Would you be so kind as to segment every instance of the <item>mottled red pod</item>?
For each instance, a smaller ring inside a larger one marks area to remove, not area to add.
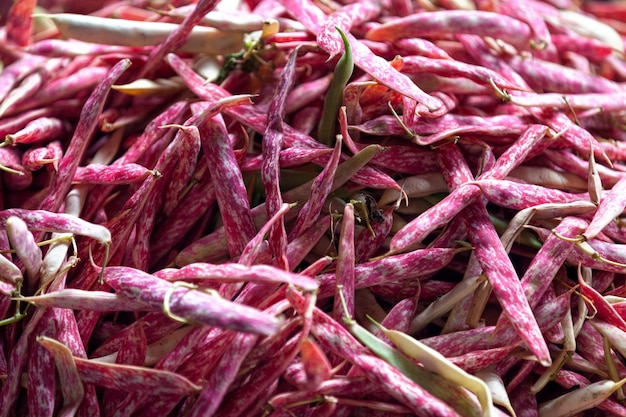
[[[262,142],[262,153],[263,157],[261,169],[261,178],[265,190],[267,217],[271,217],[280,210],[283,200],[280,190],[279,161],[280,150],[283,146],[283,121],[285,114],[286,100],[295,82],[296,72],[296,59],[298,55],[298,49],[295,49],[291,54],[282,72],[268,111],[267,125]],[[280,265],[288,269],[286,254],[287,236],[284,223],[281,218],[270,228],[268,242],[272,254]]]
[[[304,204],[298,215],[295,225],[289,234],[290,240],[297,237],[316,222],[321,213],[322,208],[331,189],[335,175],[336,170],[340,160],[342,140],[337,140],[333,152],[332,156],[328,161],[324,168],[311,184],[310,194],[307,201]]]
[[[226,351],[211,374],[203,389],[199,392],[198,396],[190,413],[191,416],[199,417],[209,415],[218,409],[240,369],[242,363],[257,341],[258,336],[249,334],[237,334],[232,343],[231,348]]]
[[[77,126],[69,146],[59,164],[59,169],[57,174],[50,185],[51,192],[45,197],[40,206],[41,210],[57,211],[66,195],[71,185],[71,181],[89,142],[96,128],[97,119],[103,108],[111,86],[131,64],[130,60],[121,60],[108,72],[106,77],[94,91],[82,111],[80,121]]]
[[[316,39],[319,46],[327,52],[333,57],[342,51],[342,44],[341,39],[336,29],[338,27],[344,32],[350,32],[351,27],[372,20],[380,13],[380,6],[374,2],[366,1],[365,2],[346,5],[330,14],[322,24]]]
[[[85,184],[120,185],[125,185],[144,180],[148,175],[155,175],[155,172],[135,163],[128,163],[130,164],[117,165],[90,164],[84,167],[78,167],[73,178],[73,183]]]
[[[311,338],[307,337],[302,340],[300,347],[300,355],[305,373],[306,377],[305,386],[308,389],[313,390],[318,388],[320,384],[328,380],[331,376],[332,371],[330,362],[319,345]]]
[[[207,282],[240,282],[245,281],[273,283],[287,283],[303,289],[307,291],[315,291],[318,286],[317,282],[313,279],[303,275],[285,271],[270,265],[248,265],[232,263],[227,263],[216,265],[205,263],[194,263],[184,266],[179,269],[172,269],[157,271],[154,275],[170,281],[184,281],[196,283]]]
[[[336,320],[340,321],[342,317],[353,317],[355,312],[355,260],[354,239],[355,209],[352,203],[348,203],[344,208],[339,239],[338,257],[336,264],[336,289],[333,308],[333,315]]]
[[[28,122],[25,127],[14,133],[7,135],[5,139],[6,142],[12,145],[21,144],[29,144],[47,142],[56,139],[68,130],[68,124],[60,119],[51,117],[40,117]]]
[[[442,104],[440,100],[427,94],[407,77],[399,72],[391,66],[391,64],[373,53],[368,47],[349,33],[346,34],[352,50],[354,63],[380,82],[390,88],[410,97],[425,106],[428,111],[434,112],[442,109]],[[318,7],[309,1],[298,2],[291,0],[283,0],[283,5],[287,7],[291,14],[299,18],[306,27],[314,33],[318,34],[322,27],[325,16]]]
[[[234,257],[239,255],[249,240],[257,233],[251,214],[245,186],[229,140],[227,131],[222,118],[218,116],[210,117],[200,117],[196,123],[198,127],[209,168],[221,214],[223,218],[230,255]]]
[[[386,256],[367,262],[355,265],[355,288],[363,288],[385,283],[424,276],[444,268],[459,250],[452,248],[425,248],[397,255]],[[326,297],[335,292],[335,273],[329,273],[318,276],[320,282],[319,297]]]
[[[3,183],[6,188],[15,192],[29,188],[31,186],[33,179],[32,172],[23,165],[22,160],[22,152],[15,148],[8,148],[4,147],[0,149],[0,170],[3,174]]]

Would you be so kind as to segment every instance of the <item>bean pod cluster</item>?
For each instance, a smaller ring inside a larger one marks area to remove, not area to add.
[[[16,0],[0,8],[0,236],[0,417],[35,416],[507,416],[626,416],[626,224],[626,62],[624,58],[626,6],[620,2],[553,0],[251,0],[229,1],[207,0]]]

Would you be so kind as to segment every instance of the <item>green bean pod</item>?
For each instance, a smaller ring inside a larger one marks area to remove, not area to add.
[[[343,100],[343,92],[353,72],[354,66],[351,47],[346,36],[340,28],[335,27],[341,36],[344,44],[344,53],[337,63],[334,72],[332,82],[325,97],[323,111],[318,130],[318,140],[323,143],[329,146],[334,143],[338,114]]]

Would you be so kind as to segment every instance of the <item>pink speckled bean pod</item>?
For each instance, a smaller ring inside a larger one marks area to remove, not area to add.
[[[123,184],[128,184],[141,181],[150,175],[155,175],[155,172],[141,165],[133,163],[118,165],[90,164],[83,167],[78,167],[73,178],[73,183],[88,184],[116,185]]]
[[[50,117],[39,117],[29,122],[20,130],[6,136],[5,141],[11,145],[22,144],[44,143],[57,138],[67,132],[68,128],[67,123],[58,118]]]
[[[239,255],[247,243],[256,233],[244,183],[229,140],[227,130],[221,117],[215,116],[210,118],[200,117],[196,123],[199,129],[203,147],[211,175],[218,203],[224,223],[230,255],[234,257]]]
[[[340,160],[342,143],[342,140],[337,140],[331,157],[325,167],[313,181],[308,199],[298,214],[295,224],[288,237],[292,240],[309,228],[315,223],[320,215],[324,204],[331,190],[336,170]]]
[[[128,298],[142,302],[148,307],[156,311],[163,311],[166,294],[171,291],[171,299],[168,306],[172,313],[189,321],[209,325],[218,325],[242,331],[264,334],[271,334],[277,330],[278,322],[276,318],[268,316],[257,310],[240,304],[235,304],[220,298],[219,296],[213,296],[200,291],[182,288],[177,289],[170,283],[141,271],[127,267],[107,267],[104,271],[104,281],[121,294]]]
[[[333,307],[333,317],[339,322],[342,317],[354,317],[355,307],[355,263],[354,232],[355,218],[354,207],[350,202],[344,206],[339,241],[338,256],[336,264],[336,289]]]
[[[103,244],[110,244],[112,240],[110,231],[104,226],[90,223],[75,216],[62,213],[54,213],[44,210],[28,210],[15,208],[0,211],[0,226],[5,227],[8,219],[12,216],[17,217],[24,221],[30,230],[45,231],[64,233],[71,233],[92,238]]]
[[[345,33],[348,39],[352,50],[354,63],[380,82],[392,89],[411,98],[426,107],[427,111],[434,112],[442,109],[442,104],[440,100],[427,94],[408,78],[393,68],[388,62],[376,55],[364,44],[349,33]],[[311,31],[317,35],[320,31],[325,20],[324,14],[309,0],[297,2],[292,0],[282,0],[281,3]]]
[[[469,34],[473,34],[481,36],[488,36],[508,42],[523,49],[528,48],[532,34],[530,28],[527,24],[515,19],[492,12],[478,11],[447,10],[432,12],[418,13],[384,24],[369,31],[366,35],[366,39],[377,40],[392,40],[401,38],[426,37],[448,33]]]
[[[355,288],[363,288],[404,279],[415,278],[440,270],[451,261],[458,250],[453,248],[425,248],[397,255],[386,256],[372,261],[359,264],[355,266]],[[335,283],[335,274],[328,273],[318,276],[320,284],[319,297],[322,298],[334,293]]]
[[[231,263],[227,263],[216,265],[204,263],[189,264],[179,269],[173,269],[157,271],[154,276],[171,281],[176,281],[181,280],[195,283],[199,283],[203,281],[227,282],[248,281],[282,283],[286,283],[294,285],[308,291],[313,291],[317,289],[318,285],[315,280],[301,275],[286,271],[283,271],[275,267],[267,265],[246,265]]]
[[[379,4],[368,0],[356,3],[348,4],[334,11],[326,17],[325,21],[321,25],[316,40],[319,46],[333,57],[341,52],[343,48],[341,39],[337,32],[336,27],[340,29],[345,33],[349,32],[352,27],[375,19],[379,14],[381,10]]]
[[[208,379],[204,387],[200,392],[189,415],[196,417],[210,416],[218,409],[232,383],[235,379],[242,363],[257,341],[258,336],[250,334],[237,334],[232,343],[232,348],[227,349]]]
[[[515,270],[508,255],[503,246],[497,233],[490,220],[484,203],[477,201],[471,203],[464,209],[463,214],[468,235],[478,261],[492,286],[493,291],[503,310],[503,314],[508,317],[519,336],[526,342],[529,348],[537,357],[539,362],[544,365],[551,364],[551,357],[546,343],[527,300],[523,295],[523,291]],[[455,145],[447,145],[438,149],[438,153],[446,179],[450,186],[456,186],[471,178],[471,173],[463,156]]]
[[[69,190],[73,176],[85,151],[90,138],[94,132],[99,114],[101,113],[106,99],[111,86],[122,74],[130,65],[130,60],[121,60],[108,72],[105,78],[94,91],[86,103],[81,114],[80,122],[77,126],[69,146],[59,164],[58,173],[54,177],[50,185],[50,189],[55,191],[48,194],[41,203],[39,208],[42,210],[57,211]]]
[[[262,153],[261,178],[266,196],[266,203],[267,217],[271,218],[279,211],[283,203],[283,197],[280,190],[279,159],[280,151],[283,145],[283,120],[285,116],[287,97],[295,82],[296,70],[296,59],[298,55],[298,48],[291,53],[281,73],[280,78],[268,110],[267,125],[262,142]],[[269,231],[268,241],[271,253],[277,261],[279,265],[289,270],[286,257],[287,235],[284,222],[282,218],[273,224]]]

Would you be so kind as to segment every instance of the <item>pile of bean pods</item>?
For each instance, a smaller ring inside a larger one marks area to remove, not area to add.
[[[0,416],[395,416],[626,416],[626,224],[623,216],[626,203],[626,4],[622,2],[551,0],[13,0],[0,8]]]

